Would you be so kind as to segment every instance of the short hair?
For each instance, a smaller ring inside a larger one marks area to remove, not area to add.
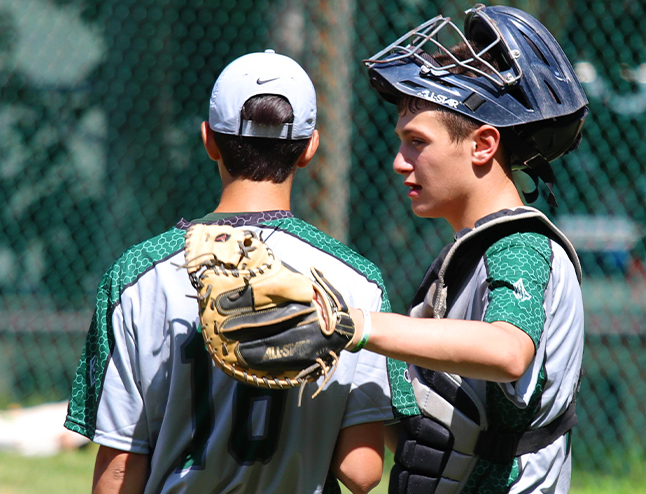
[[[475,130],[483,124],[472,118],[449,109],[441,105],[419,98],[406,95],[400,99],[397,106],[400,113],[409,112],[413,114],[429,109],[440,111],[440,118],[447,130],[451,141],[457,144],[465,139]],[[449,50],[453,56],[459,60],[465,60],[473,57],[471,48],[477,52],[479,48],[470,41],[470,47],[465,41],[455,45]],[[432,59],[432,63],[437,66],[445,66],[453,63],[453,58],[445,52],[438,52],[431,56],[425,53],[420,54],[423,58]],[[458,65],[447,70],[452,73],[475,77],[475,73]],[[499,67],[498,61],[487,51],[481,57],[498,71]],[[478,60],[474,60],[470,65],[488,74],[493,73],[489,67]]]
[[[441,105],[416,97],[405,95],[398,102],[397,108],[400,114],[407,113],[415,114],[425,110],[432,110],[438,112],[441,121],[447,130],[450,139],[453,143],[458,144],[467,138],[471,133],[483,124],[469,117],[453,111]]]
[[[484,124],[472,118],[435,103],[405,94],[398,102],[397,106],[399,113],[409,112],[413,114],[430,109],[438,112],[441,120],[447,130],[451,142],[457,144],[463,141],[474,131]],[[462,61],[473,57],[471,48],[477,53],[482,49],[472,42],[462,42],[455,45],[449,50],[454,57]],[[506,170],[511,171],[511,156],[505,142],[509,140],[511,135],[507,129],[499,129],[501,136],[502,157],[504,161],[503,166]],[[439,52],[432,55],[422,54],[423,58],[432,58],[434,65],[445,66],[454,63],[453,58],[445,52]],[[480,56],[486,62],[496,70],[500,70],[500,62],[489,50]],[[477,77],[476,73],[459,65],[446,70],[452,73],[464,75],[470,77]],[[494,73],[489,66],[476,59],[472,61],[470,65],[485,73],[490,74]]]
[[[309,139],[290,140],[286,139],[240,136],[214,132],[214,139],[222,158],[224,166],[233,178],[242,178],[254,181],[270,181],[274,183],[283,183],[293,172],[299,158],[307,147]],[[241,120],[250,120],[261,125],[274,126],[294,122],[293,109],[287,99],[281,96],[264,94],[249,98],[245,103],[241,111]]]

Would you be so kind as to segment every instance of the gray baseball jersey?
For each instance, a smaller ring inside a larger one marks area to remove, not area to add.
[[[483,381],[468,380],[484,399],[492,428],[517,431],[527,428],[538,428],[551,422],[567,408],[574,396],[580,374],[583,350],[583,327],[584,317],[581,291],[573,266],[564,249],[557,243],[539,234],[517,233],[499,241],[490,247],[476,269],[473,280],[473,299],[467,318],[489,322],[504,321],[515,325],[531,337],[536,347],[536,354],[529,368],[518,381],[511,383],[487,383]],[[568,433],[541,450],[516,458],[511,465],[501,466],[482,461],[464,492],[484,492],[482,488],[475,490],[476,485],[488,485],[488,492],[496,492],[496,485],[509,485],[509,493],[534,492],[568,493],[571,473],[571,452]]]
[[[185,269],[177,269],[184,261],[184,232],[190,223],[182,220],[176,228],[127,250],[106,274],[99,288],[96,309],[73,386],[66,427],[110,448],[150,455],[150,476],[144,493],[322,493],[339,429],[354,425],[393,418],[385,358],[370,352],[342,353],[337,371],[317,399],[310,398],[318,385],[308,384],[299,409],[298,390],[280,391],[264,390],[240,384],[216,368],[206,350],[200,333],[197,303]],[[278,256],[294,268],[308,275],[310,266],[317,266],[343,294],[349,305],[375,311],[390,309],[378,268],[347,247],[285,211],[239,214],[224,219],[213,213],[198,221],[206,223],[220,222],[257,231]]]
[[[463,283],[446,317],[454,319],[476,320],[488,322],[503,321],[513,324],[531,337],[536,349],[535,357],[523,376],[514,383],[498,383],[472,379],[464,379],[477,394],[485,408],[490,430],[516,432],[539,428],[551,422],[565,411],[574,397],[580,373],[583,349],[583,327],[584,317],[581,291],[574,266],[562,246],[543,235],[535,233],[514,233],[493,243]],[[495,494],[505,492],[516,493],[535,492],[568,493],[570,480],[570,435],[566,434],[538,452],[523,455],[506,464],[480,459],[465,485],[463,493]],[[393,379],[393,397],[406,395],[405,382]],[[417,413],[406,400],[400,399],[398,409],[403,416]],[[418,397],[424,394],[419,386],[415,392],[421,412],[432,416]],[[485,222],[497,216],[493,215],[478,222]],[[467,230],[458,232],[457,236],[465,234]]]

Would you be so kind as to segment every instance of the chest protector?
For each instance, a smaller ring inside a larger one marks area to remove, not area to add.
[[[402,431],[395,456],[395,465],[391,473],[389,494],[460,494],[480,458],[508,465],[516,456],[539,451],[572,429],[577,422],[574,399],[565,412],[543,427],[520,432],[490,431],[484,402],[475,388],[458,375],[434,371],[411,365],[408,370],[421,415],[402,419]],[[569,240],[538,210],[526,207],[513,210],[504,210],[491,216],[444,248],[440,255],[428,270],[414,298],[409,314],[414,317],[465,319],[470,295],[468,284],[478,262],[493,243],[511,234],[527,232],[542,234],[557,242],[564,248],[573,264],[580,284],[581,272],[579,260]]]

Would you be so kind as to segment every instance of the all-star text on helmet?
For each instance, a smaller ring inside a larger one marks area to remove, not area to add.
[[[509,151],[512,169],[523,169],[537,182],[539,177],[549,186],[551,203],[555,203],[552,187],[555,178],[549,163],[577,147],[580,141],[583,122],[587,114],[588,100],[569,61],[557,41],[543,25],[529,14],[515,8],[503,6],[486,7],[478,4],[466,12],[463,32],[447,17],[440,15],[418,26],[364,62],[369,68],[370,81],[384,99],[395,104],[405,95],[427,100],[483,123],[499,128],[506,137],[505,143]],[[466,59],[459,59],[438,40],[438,32],[449,28],[461,38],[470,53]],[[537,198],[537,190],[525,196],[530,202]],[[432,54],[440,54],[443,62],[439,63]],[[487,59],[496,61],[494,67]]]

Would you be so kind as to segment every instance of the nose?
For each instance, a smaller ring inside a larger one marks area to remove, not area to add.
[[[413,166],[406,158],[403,154],[400,147],[397,154],[394,159],[393,165],[393,169],[395,173],[402,175],[408,174],[413,170]]]

